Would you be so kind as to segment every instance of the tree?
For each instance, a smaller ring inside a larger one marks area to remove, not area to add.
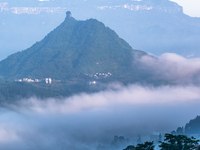
[[[198,144],[199,140],[197,140],[193,137],[189,138],[187,136],[183,135],[177,135],[169,134],[165,134],[165,138],[164,142],[159,142],[162,143],[158,146],[162,149],[160,150],[187,150],[193,147]]]
[[[135,150],[135,146],[131,145],[129,147],[128,145],[126,149],[122,149],[125,150]]]
[[[193,137],[190,138],[184,135],[177,135],[169,134],[165,134],[165,137],[164,142],[162,142],[160,141],[161,144],[158,146],[162,149],[159,150],[185,150],[196,149],[200,150],[200,146],[198,144],[199,140],[197,140]],[[154,150],[154,141],[150,142],[146,142],[142,144],[138,143],[136,147],[130,145],[125,149],[123,150]]]
[[[143,144],[139,144],[136,146],[136,150],[154,150],[154,146],[155,148],[154,143],[153,141],[151,142],[146,142]]]

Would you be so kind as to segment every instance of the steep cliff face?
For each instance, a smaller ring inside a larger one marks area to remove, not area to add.
[[[96,8],[103,10],[108,9],[116,10],[121,9],[125,9],[133,11],[138,11],[140,12],[145,11],[149,11],[151,10],[160,12],[171,13],[183,13],[183,8],[176,3],[172,2],[171,2],[168,0],[158,0],[160,1],[155,0],[151,0],[135,1],[130,1],[126,0],[128,1],[120,1],[110,2],[106,4],[108,5],[98,4],[101,5]]]
[[[134,11],[152,10],[156,10],[164,12],[172,13],[183,12],[183,11],[182,7],[175,3],[171,2],[168,1],[170,0],[158,0],[160,1],[154,0],[132,1],[130,0],[121,1],[103,0],[105,1],[97,1],[93,2],[93,7],[99,9],[111,9],[115,10],[120,8],[124,9],[128,9]],[[0,8],[1,12],[11,12],[15,14],[39,14],[43,12],[53,13],[57,13],[66,10],[63,8],[63,4],[65,7],[66,3],[67,2],[62,2],[62,5],[59,6],[55,1],[54,6],[53,8],[50,3],[46,3],[46,7],[39,6],[41,2],[35,2],[33,3],[29,2],[25,4],[28,4],[23,6],[24,1],[23,3],[22,1],[22,7],[18,6],[16,6],[20,3],[15,4],[15,6],[13,2],[4,2],[0,3]],[[83,5],[83,7],[90,2],[85,1],[83,2],[79,0],[80,1],[78,1],[74,3],[68,2],[67,4],[76,6],[77,8],[79,5]]]

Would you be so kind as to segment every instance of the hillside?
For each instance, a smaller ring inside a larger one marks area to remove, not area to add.
[[[133,55],[145,55],[147,54],[141,51],[136,51],[132,49],[130,45],[118,36],[114,31],[107,27],[102,23],[95,19],[91,19],[84,21],[79,21],[67,14],[65,20],[55,29],[47,35],[44,39],[39,42],[36,42],[34,45],[27,49],[9,56],[7,58],[0,62],[0,76],[2,76],[6,79],[13,79],[25,78],[40,79],[48,77],[59,80],[64,80],[74,78],[81,78],[84,76],[92,76],[98,73],[110,73],[111,76],[115,78],[122,78],[124,79],[130,77],[135,79],[132,80],[138,80],[135,78],[142,78],[146,74],[141,74],[137,66],[133,66]]]

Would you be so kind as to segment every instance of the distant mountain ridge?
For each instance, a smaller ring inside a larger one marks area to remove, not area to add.
[[[168,0],[144,0],[140,1],[124,0],[125,1],[117,0],[100,0],[92,1],[74,0],[44,1],[46,2],[28,0],[26,1],[21,0],[17,1],[6,0],[6,1],[0,3],[1,10],[0,15],[1,18],[0,23],[0,30],[1,34],[0,41],[1,48],[3,52],[0,58],[0,60],[11,54],[20,50],[25,49],[35,42],[40,40],[48,33],[61,23],[67,10],[71,10],[78,20],[84,20],[87,18],[95,18],[114,30],[117,34],[128,42],[133,48],[138,49],[157,55],[167,52],[177,53],[187,57],[191,56],[196,57],[200,56],[200,51],[199,53],[200,45],[198,40],[200,37],[200,18],[193,18],[188,16],[183,13],[183,8],[176,3]]]
[[[0,6],[1,12],[11,12],[15,14],[39,14],[42,12],[56,13],[61,12],[65,10],[67,5],[86,5],[90,3],[86,1],[82,1],[78,0],[74,2],[68,2],[66,6],[66,4],[65,0],[62,0],[59,2],[46,1],[45,4],[48,7],[43,6],[45,2],[37,1],[30,1],[25,5],[23,1],[15,3],[12,1],[7,0],[7,2],[4,2],[0,3]],[[151,1],[153,0],[133,1],[129,0],[121,1],[118,0],[114,1],[109,0],[105,0],[103,1],[99,1],[93,2],[96,8],[99,9],[118,9],[122,8],[127,9],[134,11],[139,11],[156,9],[162,11],[166,11],[170,13],[183,12],[183,11],[182,7],[177,4],[173,2],[169,2],[168,0],[162,0],[156,1],[158,0]],[[22,6],[18,5],[21,3]]]
[[[0,76],[2,76],[6,79],[31,78],[41,78],[50,77],[56,79],[66,79],[78,77],[82,76],[86,74],[105,73],[112,73],[114,77],[119,77],[126,78],[127,76],[131,76],[138,73],[138,68],[133,66],[133,55],[146,55],[146,53],[139,51],[134,51],[131,46],[118,36],[114,31],[107,27],[102,23],[95,19],[91,19],[84,21],[76,21],[73,17],[67,16],[64,22],[51,32],[41,41],[36,43],[31,47],[26,50],[11,55],[6,59],[0,62]]]

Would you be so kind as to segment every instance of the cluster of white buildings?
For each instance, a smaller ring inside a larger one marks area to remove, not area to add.
[[[24,82],[33,83],[37,83],[42,82],[48,84],[52,84],[52,79],[50,78],[38,79],[34,79],[24,78],[22,79],[15,79],[16,82]],[[84,74],[92,78],[99,79],[106,78],[112,76],[112,74],[108,72],[109,73],[102,73],[88,74]],[[94,85],[98,83],[96,81],[92,81],[88,83],[91,85]],[[54,81],[56,82],[55,79]]]
[[[94,75],[92,76],[97,79],[102,78],[106,78],[111,76],[112,74],[108,72],[109,73],[97,73]]]
[[[51,78],[39,79],[34,79],[25,78],[21,79],[15,79],[16,82],[27,82],[32,83],[36,82],[36,83],[40,82],[45,81],[46,84],[51,84],[52,83],[52,79]]]
[[[103,73],[89,74],[85,74],[85,75],[98,79],[106,78],[111,76],[113,75],[109,72],[107,73]]]
[[[46,84],[51,84],[52,83],[52,79],[50,78],[46,78],[45,81]]]

